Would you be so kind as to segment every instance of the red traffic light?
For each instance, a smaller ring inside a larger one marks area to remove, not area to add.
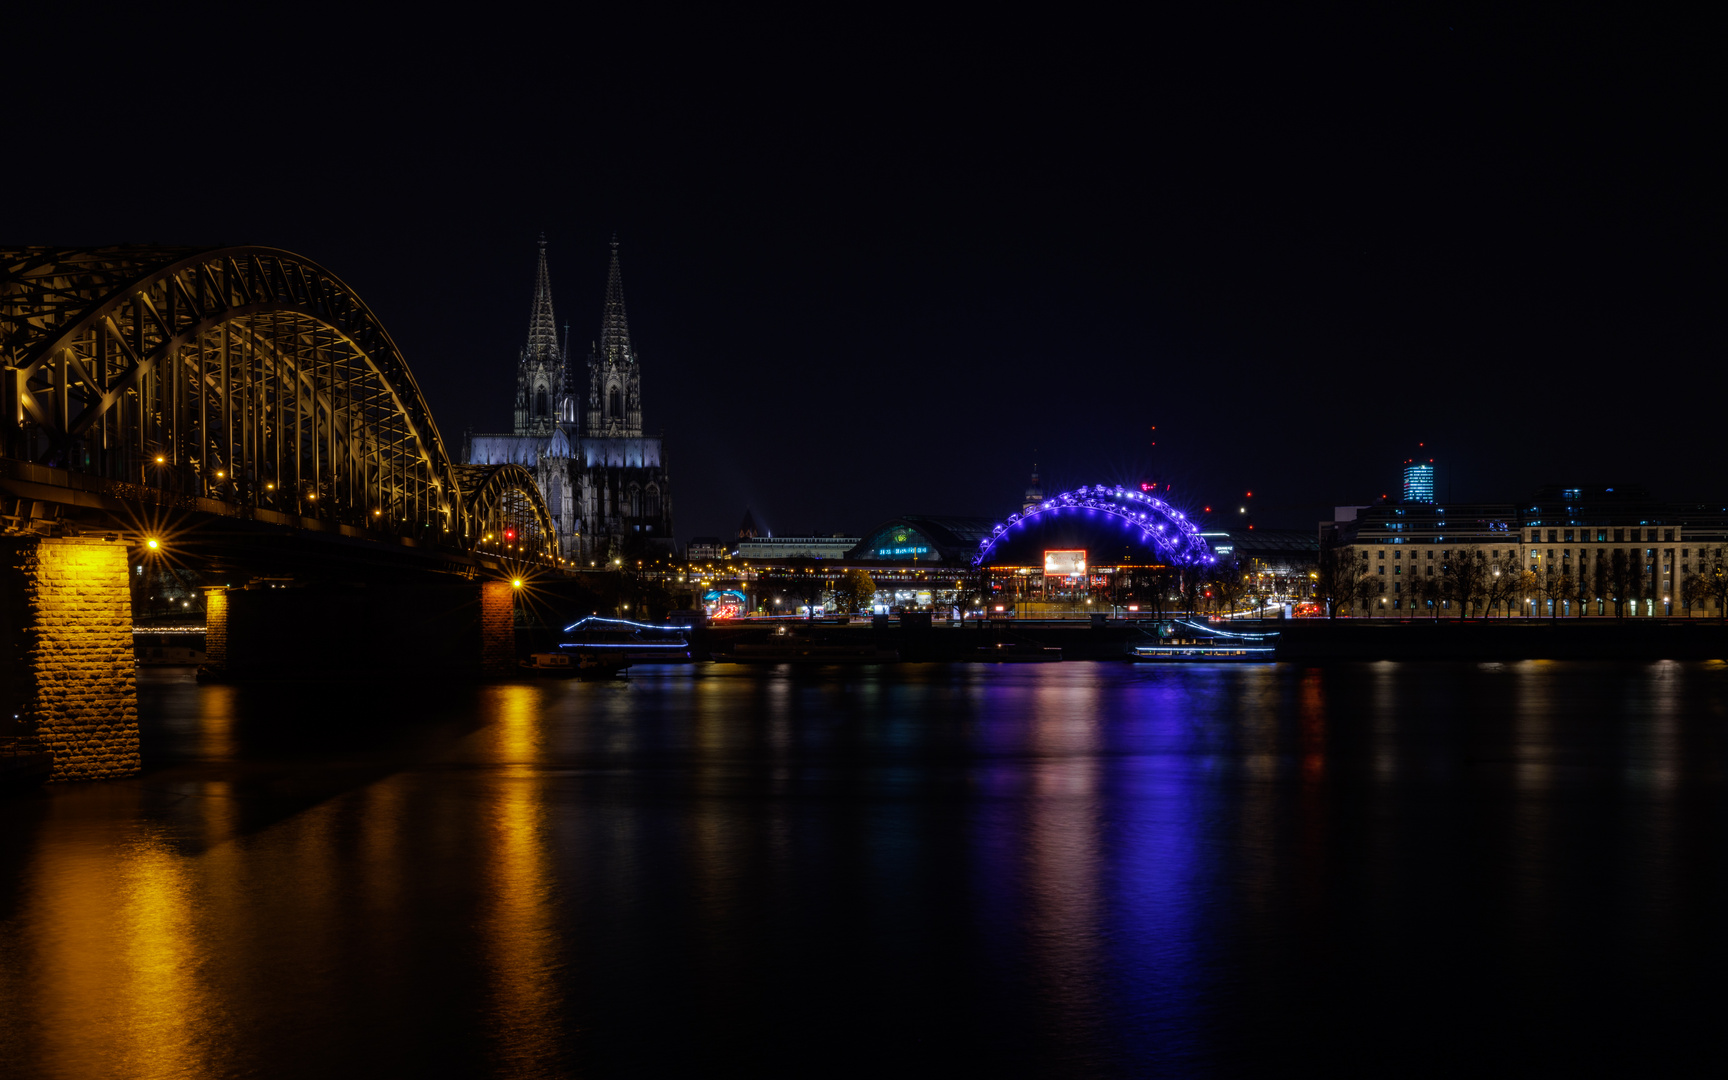
[[[516,531],[512,528],[505,530],[504,536],[507,541],[514,541],[516,537]]]

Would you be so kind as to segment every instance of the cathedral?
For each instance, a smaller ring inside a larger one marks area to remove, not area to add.
[[[467,434],[462,457],[469,464],[518,463],[533,472],[556,525],[561,555],[578,567],[629,557],[633,559],[675,556],[670,490],[661,437],[643,437],[639,360],[631,345],[624,301],[617,242],[613,240],[599,340],[589,348],[586,395],[570,375],[568,329],[561,346],[553,310],[545,240],[541,239],[527,342],[518,357],[513,434]]]

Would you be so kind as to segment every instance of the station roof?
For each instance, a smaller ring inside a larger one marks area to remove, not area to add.
[[[910,563],[967,566],[981,543],[997,523],[991,518],[923,515],[905,515],[888,520],[866,533],[863,539],[846,554],[847,562],[872,563]]]

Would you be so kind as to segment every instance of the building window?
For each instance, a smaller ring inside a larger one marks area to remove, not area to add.
[[[1675,538],[1673,529],[1665,529],[1663,537],[1664,542],[1672,542]]]
[[[533,416],[540,417],[546,416],[548,412],[548,401],[546,389],[542,387],[536,391],[534,412]]]
[[[608,410],[606,414],[608,418],[617,418],[622,416],[621,395],[619,388],[615,386],[609,390],[608,399]]]

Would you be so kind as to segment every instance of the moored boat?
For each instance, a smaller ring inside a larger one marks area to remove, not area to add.
[[[565,640],[559,644],[559,654],[567,659],[575,675],[594,677],[616,674],[635,664],[687,662],[691,659],[687,637],[688,627],[681,625],[660,626],[591,615],[565,628]],[[562,665],[549,665],[546,670],[554,674]]]
[[[1274,662],[1276,658],[1275,633],[1251,633],[1232,631],[1182,620],[1177,621],[1160,630],[1161,638],[1157,644],[1134,646],[1129,657],[1137,662],[1164,663]]]

